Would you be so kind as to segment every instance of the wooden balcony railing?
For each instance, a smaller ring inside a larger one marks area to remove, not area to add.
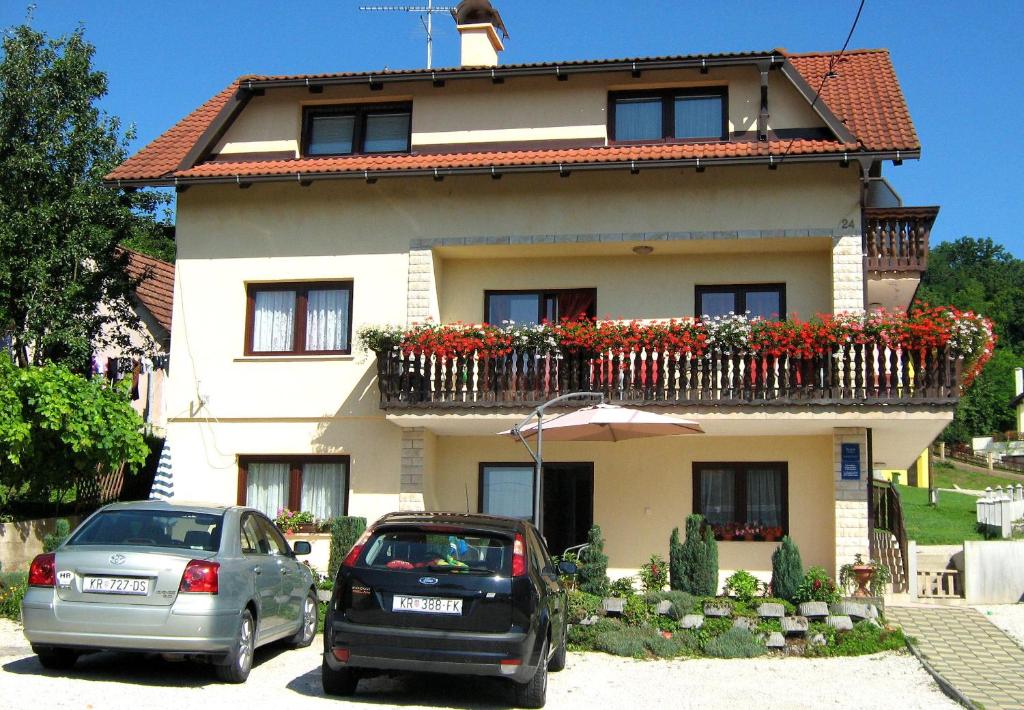
[[[381,404],[383,409],[477,408],[481,407],[520,408],[535,406],[561,394],[580,391],[601,392],[609,402],[632,404],[722,406],[902,403],[950,405],[958,401],[962,359],[950,356],[945,347],[915,352],[893,350],[879,343],[837,346],[833,351],[809,358],[712,352],[699,356],[653,350],[556,355],[524,350],[501,356],[472,355],[447,357],[395,350],[376,353]]]
[[[922,272],[926,269],[930,232],[939,211],[939,207],[903,207],[899,208],[864,208],[864,250],[869,271],[907,272],[912,271]]]

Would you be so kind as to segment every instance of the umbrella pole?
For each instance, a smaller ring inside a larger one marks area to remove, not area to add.
[[[562,395],[546,402],[538,407],[532,412],[518,425],[512,428],[512,432],[517,436],[527,449],[535,463],[533,501],[533,522],[537,529],[542,532],[542,511],[543,459],[542,455],[543,437],[543,414],[548,407],[556,404],[573,400],[595,400],[599,403],[604,401],[603,394],[596,392],[577,392]],[[534,452],[520,430],[536,417],[537,421],[537,446]]]

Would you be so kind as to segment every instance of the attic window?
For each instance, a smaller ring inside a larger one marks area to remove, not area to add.
[[[394,153],[404,153],[410,151],[411,103],[397,104],[380,104],[309,107],[304,110],[303,133],[303,154],[309,156]]]
[[[675,89],[640,92],[616,92],[609,95],[609,138],[615,142],[662,142],[708,140],[726,140],[728,136],[727,111],[727,93],[725,88]]]

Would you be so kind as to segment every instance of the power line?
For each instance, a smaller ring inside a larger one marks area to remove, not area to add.
[[[860,0],[858,10],[840,52],[832,57],[829,62],[828,67],[822,78],[811,104],[812,109],[814,108],[819,99],[827,79],[834,77],[834,69],[843,56],[849,45],[862,13],[866,0]],[[780,163],[787,157],[796,139],[794,136],[789,142],[786,149],[780,159]]]

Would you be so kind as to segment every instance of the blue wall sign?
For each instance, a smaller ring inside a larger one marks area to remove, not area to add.
[[[860,443],[843,443],[841,446],[841,476],[842,480],[859,480],[861,477],[861,468]]]

